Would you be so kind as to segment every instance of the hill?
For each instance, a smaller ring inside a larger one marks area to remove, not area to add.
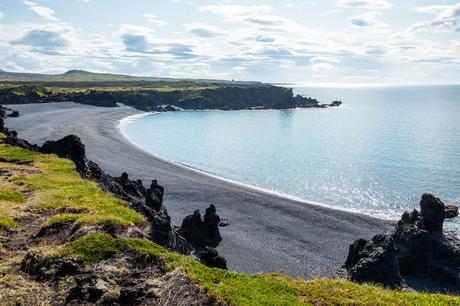
[[[186,82],[213,84],[234,84],[242,86],[247,85],[255,86],[256,85],[263,85],[259,82],[249,82],[237,81],[239,82],[224,80],[200,79],[176,78],[150,77],[146,77],[125,75],[104,73],[96,73],[83,70],[70,70],[61,74],[46,74],[24,73],[8,72],[0,69],[0,82],[23,83],[106,83],[130,83],[163,82],[175,83]]]

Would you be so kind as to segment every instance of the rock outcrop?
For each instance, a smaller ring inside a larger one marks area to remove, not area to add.
[[[348,256],[346,261],[344,267],[348,272],[350,280],[362,283],[379,283],[391,288],[397,288],[401,286],[402,281],[396,256],[396,251],[392,237],[381,235],[376,235],[369,241],[362,239],[357,240],[350,246]]]
[[[68,135],[61,139],[56,141],[46,141],[40,149],[39,152],[47,154],[55,154],[62,158],[66,158],[72,160],[75,164],[77,168],[77,171],[81,173],[84,172],[87,167],[87,163],[85,147],[78,136],[74,135]]]
[[[362,239],[358,240],[351,245],[346,263],[343,267],[349,279],[358,282],[368,282],[381,284],[388,287],[394,288],[404,284],[404,277],[428,278],[433,281],[440,280],[449,282],[460,291],[460,240],[454,237],[446,237],[443,232],[443,224],[447,213],[450,217],[459,209],[454,206],[447,209],[443,202],[431,194],[423,194],[420,204],[421,211],[415,210],[410,213],[405,212],[391,234],[375,236],[371,242]]]
[[[205,214],[203,218],[202,217],[199,210],[194,211],[192,215],[185,217],[179,230],[180,235],[184,237],[196,248],[203,248],[208,246],[215,247],[219,244],[222,239],[220,234],[219,227],[220,217],[217,215],[215,205],[211,205],[206,210]]]
[[[217,250],[213,248],[207,247],[204,251],[200,253],[199,258],[201,262],[202,263],[209,267],[214,268],[227,269],[227,262],[225,258],[219,255]]]
[[[131,207],[146,216],[150,224],[150,239],[155,242],[172,250],[185,254],[190,254],[194,247],[200,249],[209,246],[216,247],[222,239],[219,230],[220,217],[217,215],[215,206],[211,205],[206,211],[203,219],[198,211],[184,219],[182,226],[178,231],[172,227],[170,217],[163,203],[164,188],[159,184],[157,180],[153,180],[147,189],[141,180],[131,180],[127,173],[122,173],[120,177],[114,177],[106,173],[95,163],[87,159],[85,146],[77,135],[69,135],[57,141],[47,141],[41,147],[30,144],[26,141],[18,138],[15,131],[10,131],[3,126],[3,119],[6,113],[4,108],[0,106],[0,119],[1,131],[7,136],[5,142],[12,145],[47,154],[55,154],[62,158],[66,158],[72,160],[81,176],[94,181],[98,183],[104,191],[111,193],[119,198],[129,202]],[[104,231],[116,235],[118,229],[105,228]],[[54,229],[46,228],[47,232]],[[79,236],[78,232],[72,234]]]
[[[171,221],[163,202],[163,197],[164,189],[155,179],[149,188],[145,188],[141,180],[136,181],[130,180],[127,173],[122,173],[121,177],[113,177],[104,172],[96,163],[89,161],[86,157],[85,147],[78,136],[74,135],[70,135],[56,141],[48,141],[40,148],[40,152],[45,153],[53,153],[63,158],[69,158],[75,163],[77,170],[82,176],[96,181],[104,190],[113,194],[120,198],[129,202],[131,207],[145,215],[150,222],[151,240],[170,249],[186,254],[190,253],[191,249],[187,241],[174,231],[171,225]]]

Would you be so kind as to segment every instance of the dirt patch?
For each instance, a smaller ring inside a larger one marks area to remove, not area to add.
[[[16,219],[15,220],[19,225],[17,229],[13,231],[11,231],[6,235],[6,239],[2,242],[4,249],[10,252],[21,251],[25,251],[38,243],[36,236],[41,229],[42,225],[51,214],[47,211],[41,210],[28,209],[27,214]]]

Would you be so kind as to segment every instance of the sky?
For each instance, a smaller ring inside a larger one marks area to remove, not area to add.
[[[231,1],[191,0],[0,0],[0,69],[21,72],[60,73],[73,69],[147,76],[228,79],[311,84],[460,84],[460,2],[456,0],[345,0]]]

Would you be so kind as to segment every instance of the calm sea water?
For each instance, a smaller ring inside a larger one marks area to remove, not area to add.
[[[341,108],[286,110],[183,112],[155,114],[123,121],[121,125],[122,132],[136,145],[151,153],[219,176],[341,209],[345,209],[383,218],[398,218],[403,211],[417,208],[423,192],[432,192],[446,203],[460,204],[460,86],[426,86],[418,87],[346,88],[319,88],[295,87],[297,93],[317,98],[323,102],[339,99],[345,103]],[[460,233],[460,221],[449,221],[447,227]]]

